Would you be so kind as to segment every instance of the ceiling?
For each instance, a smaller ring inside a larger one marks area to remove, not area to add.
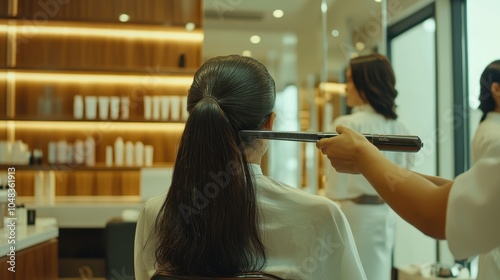
[[[269,67],[266,63],[271,61],[279,65],[291,65],[279,61],[283,59],[290,59],[290,51],[298,57],[299,67],[307,67],[304,63],[310,60],[313,65],[309,67],[319,72],[324,55],[322,49],[325,45],[323,38],[327,38],[327,55],[329,78],[335,80],[353,51],[357,51],[354,46],[356,41],[362,41],[366,44],[364,52],[368,51],[379,43],[381,37],[380,26],[381,3],[371,0],[326,0],[328,8],[326,23],[326,36],[322,31],[321,0],[204,0],[204,30],[205,36],[203,54],[205,60],[213,56],[229,54],[240,54],[245,50],[251,51],[252,56],[261,61]],[[410,8],[428,0],[390,0],[388,4],[388,20],[393,20],[403,15]],[[249,37],[253,35],[258,35],[262,38],[260,44],[252,44]],[[283,10],[284,16],[279,19],[273,17],[272,12],[277,9]],[[332,29],[336,29],[340,32],[338,38],[330,35]],[[292,73],[286,73],[281,76],[286,76]],[[301,68],[297,73],[300,77]]]

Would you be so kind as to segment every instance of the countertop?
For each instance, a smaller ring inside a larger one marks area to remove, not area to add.
[[[55,217],[59,228],[104,228],[109,220],[116,218],[121,218],[124,211],[133,212],[138,212],[141,208],[143,204],[139,196],[101,196],[97,197],[93,196],[63,197],[58,196],[54,203],[36,203],[33,197],[19,197],[18,200],[25,204],[25,207],[29,209],[36,209],[36,217]]]
[[[41,243],[58,237],[59,231],[54,218],[36,218],[35,225],[23,226],[22,227],[16,226],[15,237],[15,244],[8,244],[8,237],[10,232],[8,225],[4,224],[4,228],[0,229],[0,257],[5,257],[9,251],[11,246],[15,246],[16,252]]]

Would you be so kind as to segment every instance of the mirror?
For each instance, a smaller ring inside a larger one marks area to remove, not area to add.
[[[336,104],[324,114],[325,95],[318,87],[321,82],[335,82],[335,92],[342,93],[345,68],[351,57],[367,54],[376,51],[385,53],[385,26],[384,13],[388,22],[404,17],[405,11],[419,1],[411,0],[256,0],[251,1],[235,0],[204,0],[204,33],[203,60],[220,55],[235,54],[250,55],[263,63],[275,79],[277,92],[277,118],[275,130],[292,131],[296,130],[309,131],[327,130],[329,121],[346,111],[340,96],[335,101],[328,99]],[[293,186],[308,187],[311,192],[316,192],[321,186],[321,173],[317,179],[309,174],[317,174],[321,168],[314,145],[281,141],[271,141],[267,165],[268,174]],[[297,174],[292,179],[290,174]]]

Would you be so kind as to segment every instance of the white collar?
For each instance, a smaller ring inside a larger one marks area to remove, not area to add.
[[[495,121],[500,121],[500,114],[499,112],[491,111],[490,113],[489,111],[486,117],[486,119],[492,120]]]
[[[249,168],[253,175],[263,175],[261,168],[258,164],[250,163],[249,166]]]
[[[352,113],[363,112],[375,112],[375,111],[371,106],[371,105],[367,103],[365,104],[353,107],[352,109]]]

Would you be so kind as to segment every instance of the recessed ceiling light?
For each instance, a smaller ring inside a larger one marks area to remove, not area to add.
[[[279,18],[283,17],[284,13],[282,10],[278,9],[274,11],[273,10],[273,15],[275,18]]]
[[[261,39],[261,37],[257,35],[254,35],[250,37],[250,41],[254,44],[256,44],[260,43]]]
[[[374,1],[379,3],[383,1],[381,0],[374,0]]]
[[[122,22],[128,22],[130,20],[130,16],[127,14],[120,14],[119,17],[119,21]]]
[[[356,42],[355,45],[356,49],[360,51],[361,51],[365,48],[365,44],[362,42]]]
[[[331,32],[331,35],[334,37],[338,37],[340,34],[338,30],[337,29],[333,29]]]
[[[326,2],[322,2],[321,5],[321,11],[324,13],[326,13],[328,9],[328,6]]]
[[[195,28],[195,24],[192,22],[188,22],[187,24],[186,22],[185,29],[188,31],[193,31]]]
[[[252,55],[252,54],[250,50],[245,50],[242,52],[242,56],[244,56],[251,57]]]

